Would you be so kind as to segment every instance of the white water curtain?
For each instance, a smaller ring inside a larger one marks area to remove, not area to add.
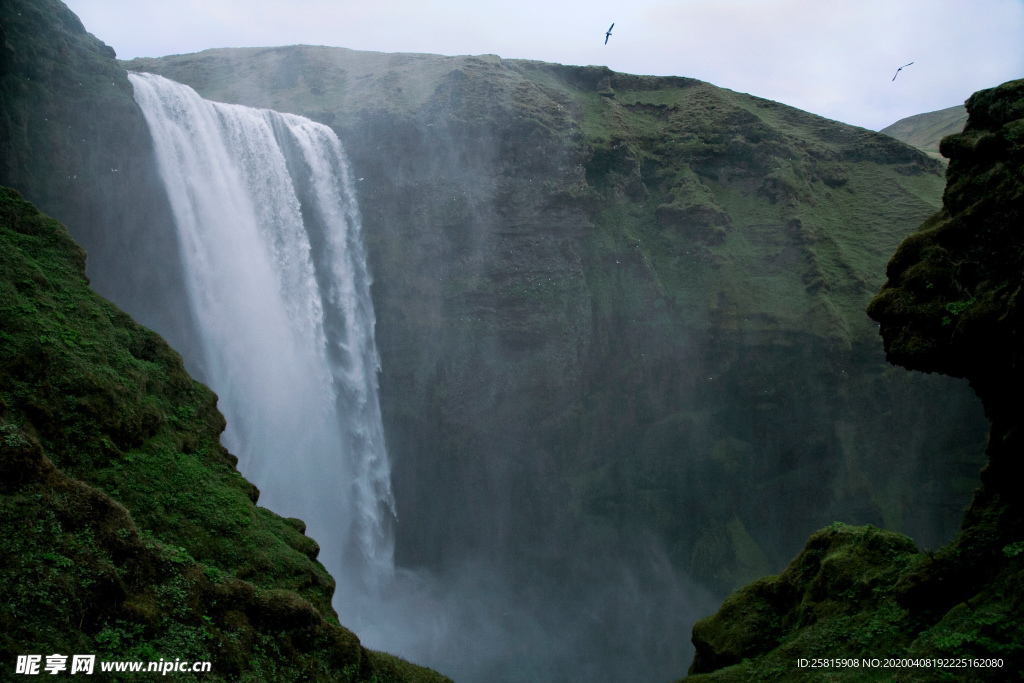
[[[283,515],[301,517],[323,549],[321,559],[335,577],[358,577],[372,586],[393,573],[393,499],[377,391],[378,358],[374,338],[374,316],[358,211],[341,143],[330,128],[298,116],[203,100],[193,89],[153,74],[128,74],[153,137],[158,162],[177,224],[190,301],[202,335],[203,366],[228,423],[222,442],[240,458],[240,470],[262,490],[261,504]]]

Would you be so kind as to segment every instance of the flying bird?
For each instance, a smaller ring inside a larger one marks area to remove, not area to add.
[[[901,70],[907,66],[911,65],[915,62],[911,62],[900,67],[897,71],[892,80],[893,81],[894,81],[896,77]]]
[[[610,27],[606,33],[605,43],[604,43],[606,46],[609,38],[612,34],[612,30],[615,24],[613,23]]]

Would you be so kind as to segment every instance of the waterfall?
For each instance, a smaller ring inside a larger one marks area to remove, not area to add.
[[[341,143],[330,128],[298,116],[204,100],[191,88],[155,75],[130,73],[129,78],[152,135],[159,167],[175,217],[192,311],[200,329],[204,380],[215,390],[228,425],[222,443],[239,457],[240,470],[262,490],[261,503],[281,514],[305,519],[310,533],[324,547],[320,558],[336,578],[360,577],[371,585],[392,575],[394,506],[377,391],[378,356],[374,339],[375,320],[369,290],[371,284],[358,209]]]

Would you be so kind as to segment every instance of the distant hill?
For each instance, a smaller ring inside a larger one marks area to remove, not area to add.
[[[943,137],[962,132],[967,119],[967,112],[963,104],[932,112],[915,115],[902,119],[883,129],[880,132],[919,148],[934,158],[941,158],[938,148]]]

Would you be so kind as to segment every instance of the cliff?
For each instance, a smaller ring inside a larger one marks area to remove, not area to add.
[[[501,566],[551,565],[549,574],[599,574],[597,557],[646,554],[649,543],[664,548],[674,565],[720,595],[787,562],[812,530],[837,519],[911,532],[935,547],[952,536],[981,464],[985,423],[965,384],[887,369],[874,325],[862,314],[897,243],[940,205],[942,165],[891,138],[691,79],[633,76],[598,67],[573,67],[500,58],[364,53],[336,48],[300,47],[222,50],[125,63],[190,84],[208,98],[299,113],[335,127],[353,163],[375,279],[373,291],[382,364],[382,401],[400,516],[398,561],[439,567],[482,552]]]
[[[90,255],[90,275],[94,289],[112,299],[143,324],[160,331],[185,357],[194,357],[193,341],[196,337],[187,308],[181,267],[174,256],[179,250],[171,211],[156,168],[149,134],[124,70],[117,63],[114,50],[87,32],[77,17],[60,0],[5,0],[0,5],[0,185],[15,188],[44,211],[66,224]]]
[[[90,290],[84,250],[72,241],[64,227],[39,213],[14,190],[3,189],[0,199],[0,427],[3,431],[0,494],[2,545],[0,556],[0,645],[6,673],[16,654],[97,653],[101,659],[212,659],[214,680],[445,680],[432,672],[362,647],[355,635],[340,625],[331,605],[335,581],[316,560],[318,548],[299,519],[283,519],[255,505],[258,492],[236,472],[235,458],[218,444],[224,425],[213,393],[187,376],[180,356],[160,338]],[[86,32],[80,21],[58,0],[6,0],[0,4],[0,185],[11,185],[69,224],[89,251],[92,286],[118,299],[133,315],[162,330],[188,355],[195,337],[183,287],[174,226],[144,120],[113,50]]]
[[[942,208],[899,246],[889,263],[886,282],[867,310],[880,324],[888,360],[909,369],[967,377],[982,400],[991,423],[983,478],[955,540],[935,552],[921,553],[908,538],[876,529],[835,525],[817,533],[782,574],[757,581],[731,596],[718,613],[696,624],[693,637],[697,652],[691,671],[690,680],[818,680],[824,671],[796,667],[797,658],[938,658],[1001,661],[1001,667],[869,669],[830,669],[835,680],[889,680],[895,672],[900,681],[963,680],[1004,681],[1024,673],[1024,581],[1024,529],[1019,392],[1021,315],[1016,305],[1023,278],[1021,223],[1024,218],[1024,81],[1015,81],[973,95],[967,102],[969,119],[963,132],[942,139],[941,151],[950,161]]]
[[[388,655],[365,650],[354,634],[340,625],[330,602],[336,583],[316,560],[319,548],[299,519],[284,519],[257,505],[258,491],[236,471],[237,460],[218,443],[224,424],[211,391],[188,376],[178,355],[161,338],[94,293],[85,276],[85,254],[60,223],[40,213],[11,189],[0,188],[0,559],[0,653],[6,669],[21,654],[97,654],[99,659],[212,661],[212,672],[202,680],[430,681],[449,680]]]

